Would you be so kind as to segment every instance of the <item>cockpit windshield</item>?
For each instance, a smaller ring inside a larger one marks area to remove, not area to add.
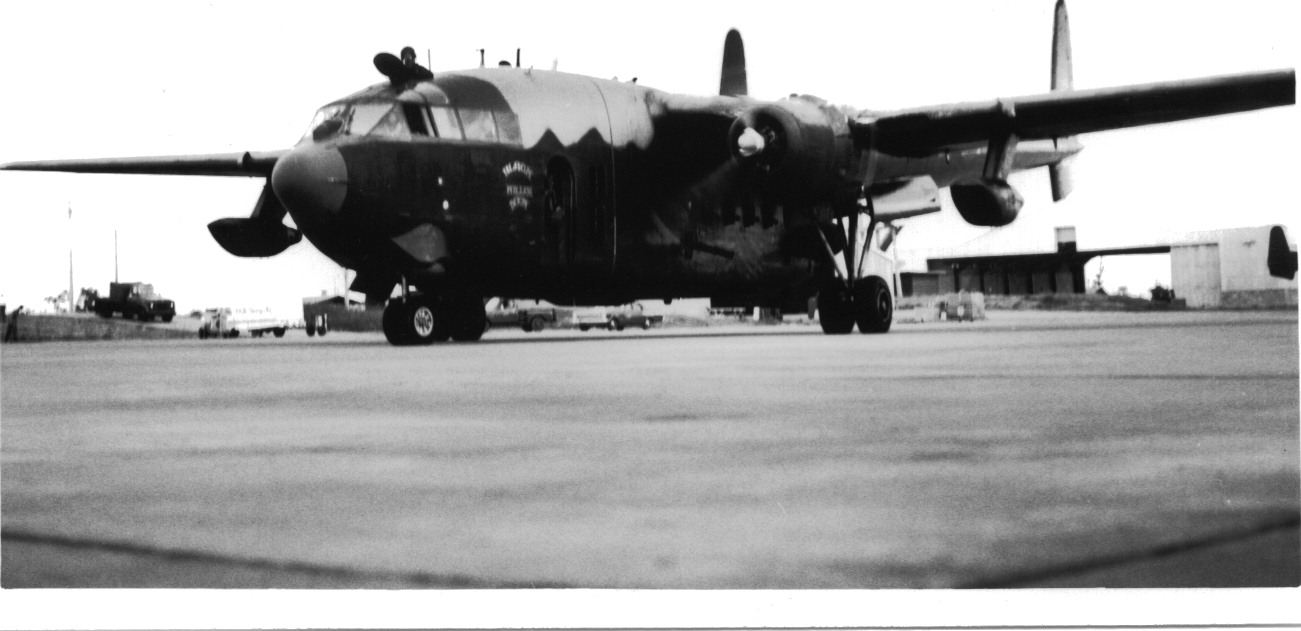
[[[434,137],[448,140],[521,145],[522,141],[518,119],[513,112],[465,107],[456,108],[448,105],[427,106],[417,103],[372,101],[328,105],[318,110],[300,143],[324,141],[339,136],[376,136],[397,139],[410,139],[414,137]]]
[[[410,138],[410,131],[399,107],[394,103],[377,102],[328,105],[318,110],[311,123],[309,129],[300,142],[325,140],[340,135],[375,135],[399,138]]]

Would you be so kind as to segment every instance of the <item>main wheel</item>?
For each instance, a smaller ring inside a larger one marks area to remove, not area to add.
[[[437,310],[432,302],[419,297],[413,297],[407,300],[392,300],[386,307],[381,320],[386,339],[392,344],[399,345],[432,344],[435,340],[435,332],[437,328]]]
[[[277,327],[273,332],[274,336],[278,338],[282,338],[286,332],[286,327]]]
[[[479,341],[487,328],[487,320],[482,299],[476,296],[465,296],[456,298],[448,303],[445,308],[448,320],[447,328],[451,338],[456,341]]]
[[[870,277],[859,281],[855,288],[854,297],[852,306],[855,320],[861,333],[884,333],[889,331],[892,321],[893,308],[890,288],[884,280],[878,277]]]
[[[851,333],[855,323],[852,301],[849,293],[842,282],[837,279],[833,279],[826,282],[818,295],[818,312],[820,325],[825,334],[831,334],[838,335]]]

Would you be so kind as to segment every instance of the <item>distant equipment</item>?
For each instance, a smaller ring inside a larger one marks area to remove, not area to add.
[[[151,284],[137,282],[121,283],[110,283],[110,290],[107,298],[97,296],[88,301],[87,309],[93,311],[101,317],[110,318],[118,312],[126,319],[137,319],[141,321],[150,321],[156,318],[170,323],[176,315],[174,302],[157,294]]]
[[[202,339],[217,337],[224,338],[238,337],[243,333],[256,338],[270,333],[278,338],[283,337],[289,325],[283,318],[278,318],[268,309],[246,308],[207,308],[202,317],[198,336]]]

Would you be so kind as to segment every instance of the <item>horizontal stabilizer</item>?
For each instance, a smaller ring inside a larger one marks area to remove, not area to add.
[[[939,212],[942,208],[939,196],[939,188],[931,177],[924,176],[902,181],[877,184],[871,187],[866,193],[871,197],[874,218],[879,222],[887,223],[911,217]]]

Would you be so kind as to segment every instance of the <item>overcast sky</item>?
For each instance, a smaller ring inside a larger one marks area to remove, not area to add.
[[[522,50],[524,65],[603,77],[617,77],[672,92],[708,94],[717,91],[723,34],[735,25],[745,37],[751,95],[775,99],[797,91],[858,107],[886,109],[1045,92],[1048,87],[1052,0],[892,3],[540,3],[501,2],[333,3],[217,2],[9,3],[0,30],[0,80],[5,86],[0,161],[269,150],[292,146],[321,104],[382,80],[370,62],[376,52],[412,45],[439,70],[478,66],[478,48],[487,48],[489,65]],[[185,310],[215,305],[276,307],[296,312],[302,297],[340,288],[341,271],[306,242],[273,259],[241,259],[228,255],[210,238],[205,225],[217,218],[248,216],[263,184],[261,179],[57,174],[0,172],[0,293],[9,305],[45,306],[39,301],[68,287],[69,245],[74,250],[75,284],[105,290],[113,277],[113,234],[119,233],[121,280],[148,280]],[[968,227],[948,205],[942,215],[913,219],[899,241],[907,270],[924,268],[924,256],[955,248],[1021,252],[1051,250],[1054,226],[1075,225],[1081,249],[1165,241],[1191,230],[1287,223],[1294,214],[1298,109],[1285,109],[1082,137],[1086,150],[1075,163],[1076,192],[1063,203],[1053,205],[1043,170],[1015,178],[1027,202],[1016,224],[997,230]],[[1296,66],[1298,21],[1293,3],[1257,0],[1179,3],[1091,0],[1070,5],[1076,88],[1088,88]],[[1108,286],[1151,287],[1150,266],[1125,278],[1121,260],[1106,260]]]

